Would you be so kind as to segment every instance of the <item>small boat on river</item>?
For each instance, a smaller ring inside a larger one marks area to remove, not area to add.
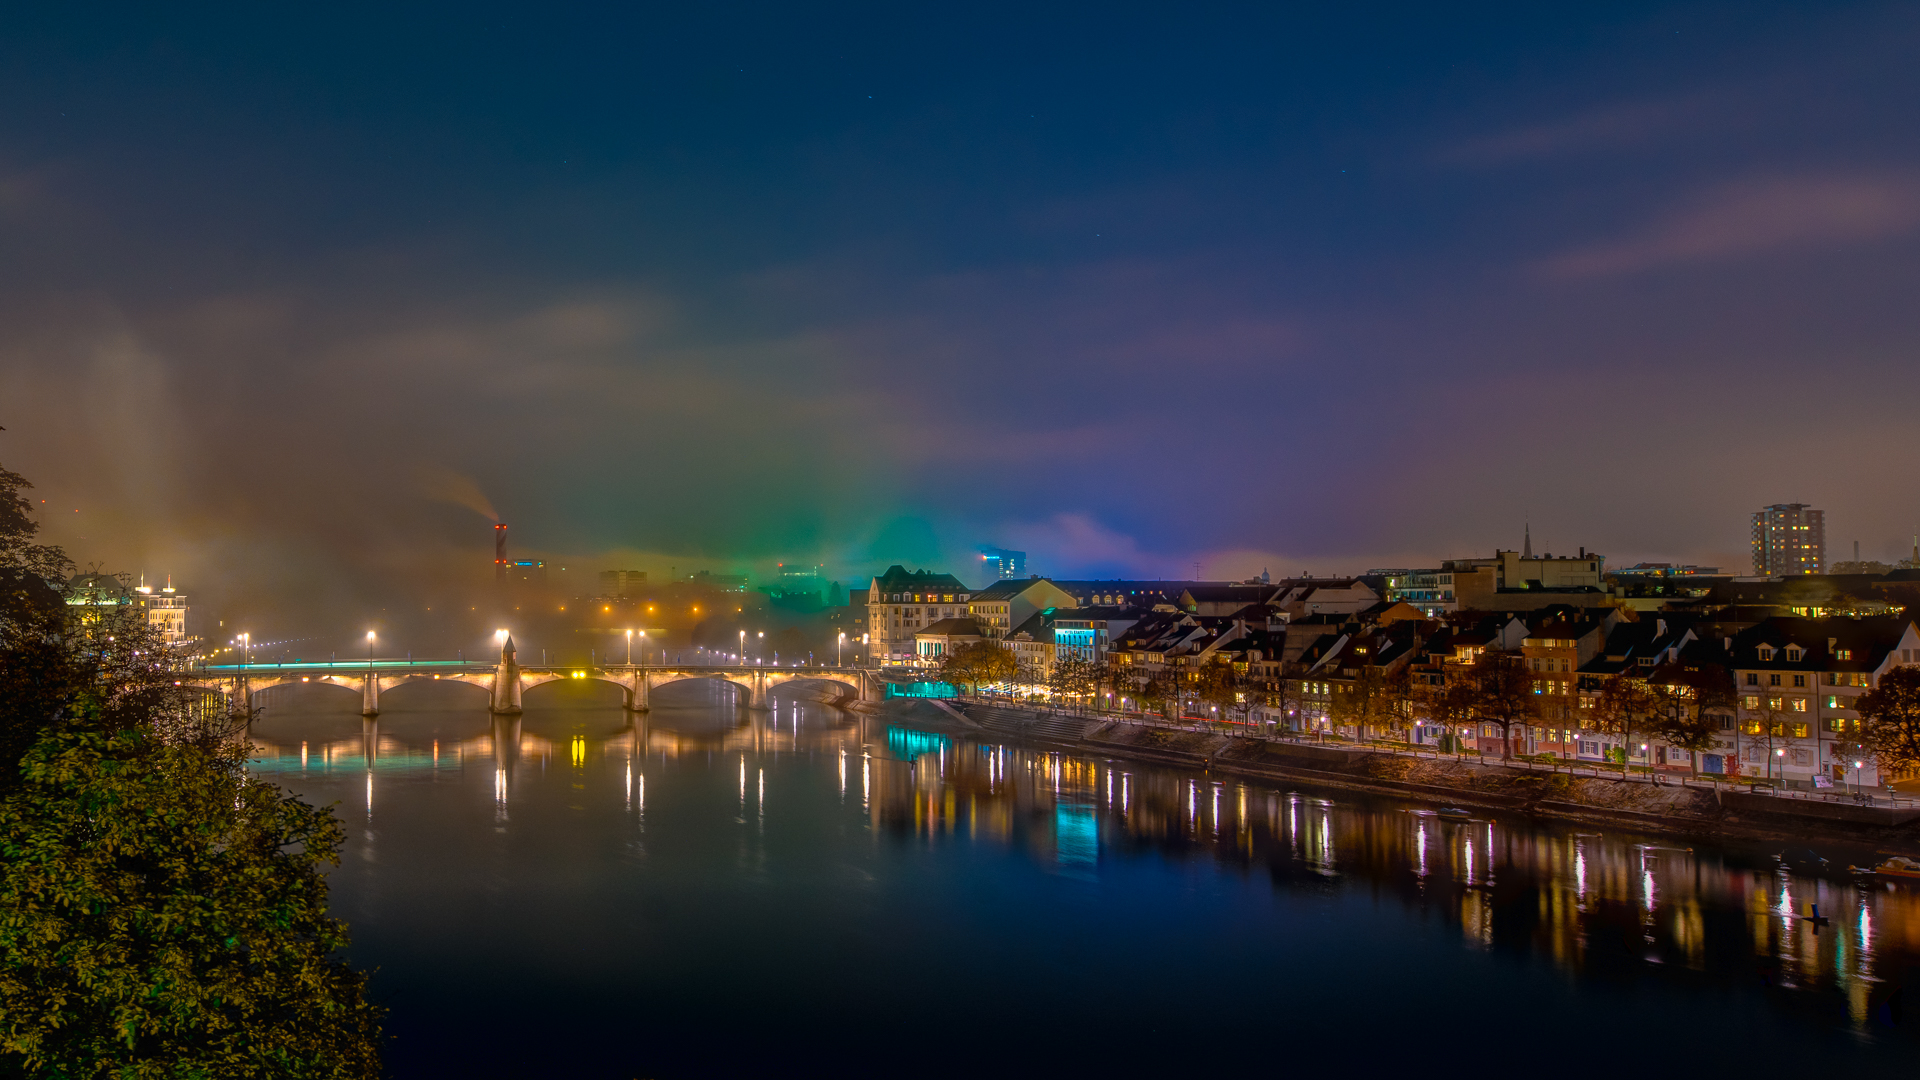
[[[1435,811],[1436,816],[1444,820],[1459,822],[1467,822],[1471,820],[1471,814],[1468,810],[1456,807],[1442,807]]]
[[[1877,865],[1872,872],[1878,876],[1888,878],[1915,881],[1920,881],[1920,862],[1903,856],[1895,856]]]

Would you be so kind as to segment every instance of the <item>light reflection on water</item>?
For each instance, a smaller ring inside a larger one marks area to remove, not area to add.
[[[887,1058],[848,1058],[827,1033],[852,1024],[874,1049],[918,1050],[906,1028],[873,1031],[877,1021],[990,1024],[1016,1075],[1052,1061],[1133,1071],[1151,1061],[1192,1064],[1192,1032],[1228,1022],[1313,1030],[1318,1048],[1287,1051],[1355,1066],[1337,1045],[1409,1030],[1392,1007],[1474,1010],[1493,1000],[1509,1020],[1699,1042],[1762,1030],[1780,1060],[1911,1055],[1914,1029],[1888,1002],[1920,961],[1920,902],[1912,890],[1796,876],[1751,853],[1517,820],[1446,821],[1421,808],[944,735],[786,700],[771,713],[747,713],[718,697],[659,707],[637,721],[587,695],[506,719],[456,708],[407,710],[398,693],[381,719],[365,723],[332,699],[279,699],[256,729],[257,771],[343,809],[352,837],[334,897],[394,1014],[400,1075],[714,1075],[745,1068],[831,1068],[844,1075],[889,1074]],[[472,1011],[489,982],[505,987],[527,1022],[594,1020],[563,1049],[487,1050],[492,1021]],[[1272,1064],[1267,1044],[1229,1040],[1206,1050],[1223,1064]],[[788,1004],[743,1035],[730,1011],[775,994]],[[1209,990],[1168,996],[1148,988],[1198,977]],[[917,1057],[915,1072],[966,1074],[959,1064]],[[1829,925],[1802,918],[1816,902]],[[1372,1002],[1354,1011],[1321,1002]]]

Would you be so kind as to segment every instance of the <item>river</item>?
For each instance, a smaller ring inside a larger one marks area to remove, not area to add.
[[[720,683],[662,689],[637,726],[598,685],[542,687],[518,720],[495,720],[465,687],[409,686],[386,694],[377,724],[363,723],[354,700],[329,688],[275,690],[255,731],[257,772],[339,812],[350,835],[331,882],[333,911],[352,926],[352,961],[374,969],[373,994],[390,1008],[388,1066],[400,1077],[967,1076],[1331,1070],[1377,1076],[1433,1067],[1495,1075],[1608,1075],[1637,1070],[1867,1069],[1905,1075],[1918,1055],[1920,971],[1920,890],[1786,872],[1765,848],[1716,847],[1517,819],[1442,821],[1415,804],[1269,785],[945,735],[784,698],[772,712],[745,713]],[[1828,925],[1801,918],[1816,902]]]

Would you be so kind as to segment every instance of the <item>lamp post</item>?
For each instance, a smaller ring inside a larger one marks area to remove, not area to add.
[[[366,635],[368,654],[368,665],[370,671],[372,666],[372,656],[373,648],[376,637],[375,631],[369,630]]]
[[[845,642],[846,636],[845,632],[841,632],[837,635],[836,644],[836,667],[843,667],[842,653]]]
[[[627,647],[627,658],[629,667],[633,667],[632,651],[634,631],[631,629],[626,629]]]
[[[243,633],[239,636],[243,647],[243,666],[247,666],[251,664],[250,655],[250,633]]]
[[[739,642],[739,652],[738,656],[741,660],[744,667],[745,645],[746,634],[743,628],[738,632]]]
[[[644,666],[646,662],[645,630],[643,629],[638,632],[641,648],[641,665]]]

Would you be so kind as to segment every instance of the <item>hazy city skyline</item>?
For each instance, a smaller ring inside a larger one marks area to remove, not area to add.
[[[1,44],[0,85],[16,106],[0,129],[0,460],[35,479],[50,539],[109,569],[175,575],[211,608],[281,600],[345,618],[425,580],[452,586],[490,565],[489,511],[512,523],[515,552],[582,569],[749,569],[797,559],[849,580],[896,562],[969,575],[984,544],[1029,552],[1033,573],[1171,577],[1361,571],[1513,548],[1529,523],[1536,548],[1743,568],[1751,512],[1784,501],[1825,509],[1831,555],[1906,556],[1920,505],[1883,450],[1911,441],[1920,189],[1909,62],[1920,19],[1893,5],[1618,5],[1599,13],[1235,11],[804,13],[769,7],[563,21],[479,8],[460,18],[280,14],[35,13]]]

